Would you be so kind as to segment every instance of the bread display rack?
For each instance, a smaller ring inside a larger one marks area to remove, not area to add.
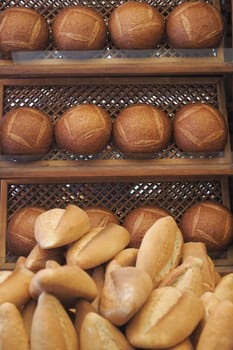
[[[155,50],[141,51],[127,51],[116,50],[109,38],[103,51],[87,52],[74,52],[58,51],[52,39],[45,51],[35,52],[20,52],[13,54],[11,58],[0,57],[0,99],[1,117],[13,108],[25,106],[36,107],[47,113],[54,124],[66,109],[80,103],[93,103],[105,108],[109,113],[113,121],[123,108],[133,103],[151,103],[163,109],[172,121],[179,106],[192,102],[206,102],[220,109],[228,126],[228,141],[223,152],[215,154],[187,154],[178,149],[172,137],[167,148],[146,159],[132,158],[119,151],[111,140],[107,147],[96,156],[79,156],[58,148],[54,140],[49,152],[38,159],[0,155],[0,257],[1,269],[12,269],[15,265],[15,258],[7,250],[6,234],[8,221],[16,210],[25,206],[41,206],[47,209],[66,206],[73,203],[85,208],[93,205],[107,207],[115,213],[121,222],[129,211],[138,206],[148,204],[157,204],[166,209],[179,221],[182,214],[189,205],[205,199],[215,200],[231,209],[231,177],[233,173],[231,147],[230,122],[227,97],[231,93],[225,91],[225,80],[230,79],[233,71],[232,48],[226,48],[223,41],[218,49],[194,51],[178,50],[171,49],[165,39]],[[51,0],[31,0],[13,1],[3,0],[0,5],[0,11],[10,6],[26,6],[38,10],[51,25],[57,12],[65,6],[80,4],[94,7],[107,19],[118,2],[99,1]],[[223,274],[233,270],[233,245],[225,250],[212,255],[218,270]],[[166,17],[172,9],[171,1],[148,1],[147,2],[158,7],[161,13]],[[217,0],[208,1],[221,9],[221,3]],[[174,6],[181,1],[173,1]]]

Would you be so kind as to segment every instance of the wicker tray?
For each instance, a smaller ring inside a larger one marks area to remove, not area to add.
[[[136,181],[132,177],[132,181],[126,182],[115,182],[110,179],[104,183],[90,182],[73,182],[60,182],[56,180],[50,182],[40,179],[36,183],[31,180],[1,180],[0,218],[0,255],[1,269],[10,269],[14,267],[16,257],[10,255],[7,250],[6,239],[7,222],[15,211],[26,206],[39,206],[49,209],[56,207],[64,208],[70,203],[77,205],[82,208],[86,208],[92,206],[100,206],[105,207],[112,211],[119,219],[121,223],[129,211],[142,205],[158,205],[168,210],[179,223],[181,217],[185,210],[191,205],[197,202],[208,199],[217,201],[230,208],[228,181],[227,177],[213,177],[209,178],[197,178],[169,181],[146,180]],[[233,264],[233,247],[229,247],[227,250],[216,253],[212,256],[218,269],[222,272],[226,271],[232,268]]]
[[[57,50],[51,34],[48,47],[44,51],[36,52],[19,52],[13,53],[11,59],[6,60],[3,56],[0,59],[0,70],[1,64],[5,66],[7,60],[9,64],[20,65],[36,64],[35,70],[42,64],[61,64],[68,63],[72,65],[77,63],[85,66],[87,64],[101,65],[104,62],[107,66],[110,61],[115,61],[118,66],[122,64],[127,64],[127,59],[132,64],[135,59],[138,64],[138,57],[142,64],[152,60],[155,63],[175,62],[194,61],[191,64],[209,62],[224,62],[224,57],[223,42],[217,49],[197,50],[177,50],[170,47],[164,37],[163,41],[152,50],[117,50],[112,43],[109,35],[104,49],[100,51],[73,52]],[[51,26],[55,17],[61,9],[68,6],[83,5],[96,8],[104,18],[107,23],[109,17],[114,8],[119,5],[119,1],[91,0],[65,0],[2,0],[0,6],[0,11],[6,8],[16,6],[26,6],[34,9],[43,15],[49,24],[51,33]],[[175,6],[185,1],[177,0],[172,1],[168,0],[145,0],[150,4],[156,7],[165,19]],[[220,0],[209,0],[208,2],[212,4],[220,10]],[[120,1],[121,4],[126,1]],[[192,0],[184,0],[187,2]]]
[[[220,110],[227,120],[224,86],[222,78],[211,77],[207,78],[161,78],[147,77],[113,78],[85,78],[63,79],[59,78],[47,79],[22,79],[0,80],[0,106],[2,115],[14,108],[25,106],[29,106],[37,108],[49,115],[53,124],[69,108],[80,103],[93,103],[107,110],[113,121],[122,109],[134,103],[147,103],[158,107],[164,111],[172,120],[180,107],[188,103],[195,102],[209,103]],[[203,164],[228,164],[232,162],[231,157],[230,136],[223,152],[215,153],[184,153],[177,147],[172,137],[167,146],[162,151],[154,153],[149,160],[149,165],[158,164],[174,165],[178,164],[196,166],[196,163]],[[31,165],[58,165],[66,166],[83,163],[83,161],[92,160],[103,165],[108,165],[121,160],[122,166],[129,166],[134,160],[120,151],[112,142],[99,154],[87,156],[72,154],[63,149],[59,149],[54,141],[50,151],[41,159]],[[9,159],[7,155],[0,155],[0,167],[6,167]],[[25,157],[21,156],[16,157],[12,156],[10,159],[21,161],[25,161]],[[33,160],[28,156],[27,161]]]

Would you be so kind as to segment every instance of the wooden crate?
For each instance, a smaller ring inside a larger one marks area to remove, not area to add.
[[[38,108],[46,113],[54,124],[67,109],[73,106],[84,103],[92,103],[102,107],[109,113],[113,121],[122,109],[135,103],[144,103],[153,105],[164,111],[172,121],[177,111],[180,107],[192,102],[208,103],[222,112],[228,125],[228,119],[226,108],[224,85],[222,78],[216,77],[176,78],[135,77],[127,78],[123,77],[99,78],[93,77],[85,78],[64,79],[59,78],[47,79],[16,79],[0,80],[0,104],[1,116],[15,108],[26,106]],[[112,142],[99,154],[86,156],[71,153],[58,147],[54,141],[49,152],[38,161],[30,164],[30,166],[51,166],[55,165],[64,166],[80,165],[86,161],[95,161],[95,165],[99,163],[103,166],[116,164],[120,161],[121,167],[135,165],[135,160],[120,151]],[[162,150],[153,154],[149,159],[148,165],[187,165],[195,167],[199,164],[211,165],[212,164],[232,164],[230,138],[228,134],[228,141],[223,152],[213,153],[186,153],[179,149],[172,138],[167,146]],[[1,154],[0,166],[5,168],[12,165],[11,159],[25,162],[25,156],[9,156]],[[28,156],[27,161],[33,160]]]
[[[140,63],[140,70],[144,72],[148,68],[149,71],[156,69],[156,64],[163,65],[172,64],[171,70],[182,69],[182,65],[188,64],[187,69],[191,70],[200,64],[205,65],[204,70],[208,70],[208,65],[220,63],[224,63],[224,39],[218,48],[214,49],[190,50],[178,50],[170,47],[165,36],[161,43],[151,50],[119,50],[114,47],[109,35],[104,49],[96,51],[58,51],[51,34],[48,46],[44,51],[34,52],[14,52],[10,58],[0,57],[0,72],[2,75],[23,74],[51,74],[52,71],[54,74],[71,73],[88,74],[96,72],[104,74],[105,70],[109,73],[114,72],[123,74],[131,72],[138,74],[138,66]],[[78,5],[83,5],[96,8],[104,18],[106,22],[114,8],[119,5],[119,1],[113,0],[111,2],[104,0],[69,0],[65,1],[61,0],[2,0],[0,6],[0,11],[6,8],[16,6],[25,6],[34,9],[43,15],[49,24],[51,33],[51,26],[55,17],[63,7]],[[173,1],[167,0],[145,0],[150,4],[156,7],[165,19],[175,6],[185,1],[192,1],[190,0],[177,0]],[[221,11],[220,0],[208,0],[208,2],[215,6]],[[227,66],[220,69],[230,69]]]
[[[87,182],[84,177],[81,182],[69,182],[54,180],[49,182],[45,179],[30,180],[26,179],[22,180],[1,180],[1,187],[0,216],[0,269],[13,269],[16,258],[9,253],[7,249],[6,236],[8,221],[16,210],[28,206],[38,206],[43,207],[48,210],[55,207],[64,208],[69,204],[74,204],[82,208],[97,206],[105,207],[112,211],[119,219],[121,223],[126,215],[133,209],[142,205],[158,205],[168,210],[171,215],[179,222],[182,215],[189,206],[203,200],[214,200],[230,208],[228,181],[228,177],[222,177],[188,178],[181,180],[168,181],[164,180],[159,181],[154,179],[137,181],[132,177],[132,180],[125,182],[112,181],[111,176],[106,182]],[[233,265],[233,247],[231,246],[226,250],[215,253],[212,257],[218,270],[223,273],[231,270]]]

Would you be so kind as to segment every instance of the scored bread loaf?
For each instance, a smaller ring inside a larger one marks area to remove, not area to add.
[[[88,215],[90,222],[91,227],[105,227],[108,223],[112,222],[118,224],[119,224],[119,221],[116,215],[113,214],[113,212],[105,208],[99,207],[91,207],[83,209],[85,210],[85,211]]]

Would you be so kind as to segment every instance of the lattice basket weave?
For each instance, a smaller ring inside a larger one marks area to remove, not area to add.
[[[7,249],[6,239],[7,223],[16,210],[28,206],[38,206],[50,209],[57,207],[64,208],[69,204],[74,204],[84,209],[89,207],[98,206],[107,208],[115,214],[122,223],[126,215],[133,209],[145,205],[157,205],[168,210],[178,223],[185,210],[193,204],[205,200],[213,200],[230,208],[230,204],[228,188],[228,177],[210,177],[205,177],[205,179],[201,178],[166,181],[167,180],[135,181],[132,177],[132,181],[124,182],[113,182],[110,177],[106,183],[94,182],[85,182],[85,178],[80,182],[60,182],[56,180],[46,183],[46,180],[40,180],[35,183],[33,180],[1,180],[1,187],[0,218],[0,245],[1,269],[13,268],[16,257],[10,255]],[[227,249],[216,253],[212,256],[217,267],[222,270],[231,268],[233,264],[232,246]]]
[[[35,107],[46,113],[54,124],[68,108],[79,104],[88,103],[96,104],[106,110],[111,117],[113,122],[122,109],[136,103],[144,103],[153,105],[164,111],[172,121],[178,109],[185,104],[198,102],[207,103],[219,109],[225,117],[227,125],[228,121],[226,109],[224,86],[222,79],[213,77],[207,78],[168,78],[144,77],[119,78],[115,77],[107,78],[91,78],[63,79],[59,78],[30,80],[24,79],[0,80],[0,107],[3,115],[12,109],[25,106]],[[150,158],[151,162],[157,163],[166,163],[173,166],[178,163],[187,164],[195,166],[195,161],[209,163],[217,162],[224,163],[231,163],[230,136],[223,152],[215,153],[185,153],[177,147],[172,136],[168,145],[162,150],[153,154]],[[71,162],[95,159],[104,161],[107,165],[109,161],[125,160],[125,165],[129,164],[132,156],[128,156],[122,152],[111,141],[103,151],[96,155],[83,155],[73,154],[63,149],[59,149],[54,139],[53,144],[49,152],[39,160],[51,165],[58,161],[67,166]],[[0,166],[7,166],[3,161],[9,158],[0,154]],[[16,158],[24,161],[24,156]]]
[[[161,43],[156,46],[153,50],[117,50],[114,46],[109,35],[107,39],[105,48],[103,50],[92,52],[80,52],[58,51],[52,36],[52,24],[55,17],[63,7],[81,5],[95,8],[104,18],[107,24],[108,19],[114,8],[127,1],[125,0],[118,1],[114,0],[110,1],[104,0],[46,0],[2,0],[0,6],[0,11],[12,6],[25,6],[33,9],[40,13],[46,20],[50,28],[50,38],[48,46],[43,52],[29,53],[20,52],[13,55],[13,59],[18,63],[22,61],[52,59],[80,59],[97,58],[106,59],[139,57],[143,59],[148,58],[161,58],[166,61],[173,61],[178,58],[201,58],[203,60],[215,59],[222,61],[223,59],[222,43],[219,48],[199,50],[177,50],[170,47],[165,36]],[[188,2],[193,0],[176,0],[172,1],[168,0],[144,0],[149,4],[157,8],[159,12],[163,15],[165,19],[175,6],[184,2]],[[205,1],[215,6],[220,10],[220,4],[219,0],[207,0]]]

